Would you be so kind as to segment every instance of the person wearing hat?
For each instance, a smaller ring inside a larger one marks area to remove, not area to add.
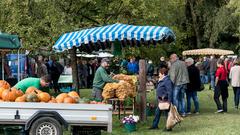
[[[115,80],[110,77],[107,73],[106,70],[109,66],[109,59],[105,58],[104,57],[101,61],[101,65],[100,66],[96,71],[93,82],[92,98],[93,97],[94,99],[101,100],[101,102],[103,98],[102,97],[102,92],[103,88],[107,82],[108,83],[119,82],[118,80]]]

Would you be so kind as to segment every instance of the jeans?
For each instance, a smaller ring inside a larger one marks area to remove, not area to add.
[[[222,108],[224,112],[227,112],[227,106],[228,90],[228,85],[227,81],[223,81],[219,80],[214,92],[214,99],[217,106],[218,111],[219,110],[222,110]],[[221,105],[221,103],[219,99],[220,95],[222,98],[223,105]]]
[[[192,98],[194,102],[195,110],[194,112],[199,112],[199,103],[197,93],[197,91],[193,91],[189,92],[186,92],[187,100],[187,112],[191,112],[191,98]]]
[[[185,115],[185,97],[184,97],[187,86],[186,84],[181,84],[183,85],[178,85],[174,87],[173,94],[173,103],[177,108],[179,112],[181,115]]]
[[[160,117],[162,113],[166,116],[166,120],[168,115],[168,110],[161,110],[157,107],[155,111],[155,117],[153,121],[152,126],[154,128],[158,128],[158,124],[160,120]]]
[[[237,107],[238,109],[240,97],[240,87],[233,87],[234,95],[234,101],[235,107]]]
[[[215,89],[215,72],[210,72],[210,76],[211,82],[210,81],[211,85],[211,87],[214,91]]]

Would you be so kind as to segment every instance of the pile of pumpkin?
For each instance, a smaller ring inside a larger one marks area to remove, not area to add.
[[[136,91],[136,87],[137,77],[135,76],[120,74],[118,74],[114,76],[113,79],[119,80],[123,80],[121,82],[117,83],[108,83],[104,86],[103,90],[102,95],[104,99],[105,100],[116,97],[121,100],[123,100],[127,98],[127,97],[131,97],[131,98],[136,96],[137,92]]]
[[[55,98],[48,93],[46,92],[41,91],[34,87],[30,87],[26,90],[25,94],[20,90],[18,90],[15,88],[14,87],[10,88],[10,86],[6,81],[2,80],[0,80],[0,102],[35,102],[54,103],[78,103],[80,97],[78,93],[74,91],[72,91],[68,93],[62,93],[60,94]]]

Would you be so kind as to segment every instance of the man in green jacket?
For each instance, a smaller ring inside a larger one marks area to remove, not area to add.
[[[38,89],[40,89],[44,87],[47,87],[50,83],[51,81],[50,76],[46,75],[44,76],[43,76],[40,78],[34,78],[32,77],[26,78],[17,83],[14,87],[21,90],[21,91],[25,93],[27,89],[27,88],[32,86]]]
[[[105,58],[104,57],[101,61],[101,65],[97,70],[95,74],[93,82],[93,86],[92,95],[94,99],[101,100],[101,102],[103,98],[102,97],[102,92],[103,88],[107,82],[108,83],[119,82],[118,80],[115,80],[110,77],[107,73],[106,70],[109,66],[109,59]]]

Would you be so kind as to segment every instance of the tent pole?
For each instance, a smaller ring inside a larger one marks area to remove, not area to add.
[[[20,65],[19,58],[20,60],[19,55],[19,48],[18,50],[18,56],[17,54],[18,65],[17,76],[19,82],[20,80]]]
[[[6,79],[4,77],[4,53],[3,52],[1,53],[2,57],[2,80]]]
[[[146,117],[146,64],[144,59],[141,59],[139,62],[139,78],[140,86],[139,90],[140,102],[140,120],[144,122],[145,122],[147,118]]]

